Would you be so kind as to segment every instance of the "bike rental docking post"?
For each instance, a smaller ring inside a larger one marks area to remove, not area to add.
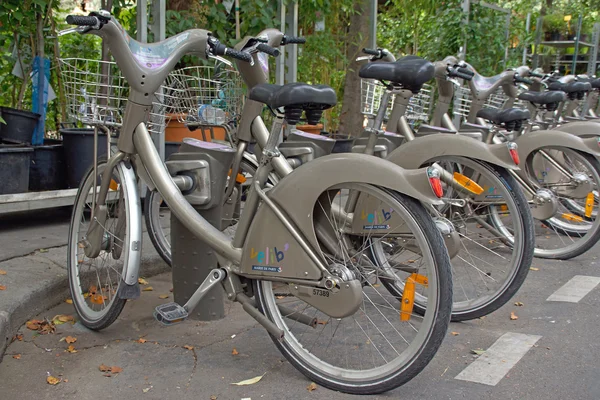
[[[182,175],[190,177],[193,183],[191,189],[182,191],[186,198],[196,211],[214,226],[224,230],[233,219],[233,201],[224,202],[227,178],[235,153],[231,147],[215,143],[186,138],[180,148],[179,152],[173,154],[166,163],[171,176]],[[217,259],[214,251],[204,242],[198,238],[181,223],[172,212],[171,219],[172,272],[174,301],[181,305],[186,303],[213,269],[217,268]],[[196,308],[190,312],[189,318],[206,321],[224,318],[224,291],[221,285],[215,285],[207,294]]]

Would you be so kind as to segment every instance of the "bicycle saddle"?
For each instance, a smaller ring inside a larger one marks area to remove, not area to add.
[[[590,84],[593,89],[597,89],[600,88],[600,78],[579,77],[578,77],[579,82],[581,82],[590,83]]]
[[[539,92],[531,91],[527,91],[519,94],[518,98],[521,100],[528,101],[534,104],[543,105],[553,103],[558,103],[566,100],[566,93],[562,91],[558,91]]]
[[[323,111],[332,107],[337,103],[337,99],[335,91],[330,87],[326,85],[311,85],[304,83],[293,83],[282,85],[264,83],[254,86],[249,93],[249,99],[263,103],[272,108],[276,108],[285,107],[285,119],[291,124],[295,124],[301,116],[303,109],[305,112],[308,124],[316,125],[320,119]]]
[[[386,81],[401,85],[405,89],[411,90],[414,93],[418,93],[424,84],[434,77],[435,69],[433,63],[416,56],[406,56],[394,62],[374,62],[363,65],[359,71],[359,77],[367,79],[374,79]]]
[[[592,85],[587,82],[577,82],[563,83],[556,81],[558,82],[553,82],[548,86],[548,90],[555,91],[562,91],[566,93],[582,92],[586,92],[592,90]]]
[[[315,105],[323,110],[333,107],[337,102],[336,92],[330,87],[326,85],[311,85],[304,83],[293,83],[282,85],[263,83],[255,86],[250,90],[249,99],[263,103],[273,108],[296,106],[296,108],[314,108]]]
[[[503,109],[494,109],[487,108],[477,111],[476,117],[485,119],[496,125],[504,125],[508,131],[516,131],[520,130],[522,123],[531,117],[530,112],[527,110],[515,108]]]

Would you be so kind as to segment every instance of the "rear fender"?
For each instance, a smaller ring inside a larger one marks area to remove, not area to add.
[[[352,182],[374,185],[397,191],[420,201],[432,204],[443,204],[434,194],[428,179],[426,169],[406,170],[386,160],[362,154],[350,153],[337,153],[318,158],[297,168],[266,193],[303,237],[312,249],[319,249],[314,226],[314,203],[322,194],[335,185]],[[244,245],[241,267],[243,274],[310,279],[321,279],[321,272],[301,248],[298,242],[284,226],[269,206],[263,201],[254,218]],[[360,208],[355,208],[355,215],[362,215]]]
[[[585,138],[592,137],[596,137],[600,136],[600,125],[598,122],[590,121],[578,121],[574,122],[571,122],[564,124],[552,129],[558,131],[566,132],[579,137]]]
[[[430,160],[445,156],[457,156],[479,160],[508,169],[518,169],[511,157],[508,148],[506,144],[487,144],[470,138],[457,135],[444,135],[440,134],[421,137],[404,144],[393,151],[386,159],[403,168],[412,169],[419,168]],[[521,154],[521,149],[519,148],[519,154]]]

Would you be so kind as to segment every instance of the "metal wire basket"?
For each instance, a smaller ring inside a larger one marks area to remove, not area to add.
[[[433,86],[425,84],[419,93],[411,97],[406,112],[407,119],[412,122],[419,121],[428,121],[430,112],[432,106],[434,90]],[[362,114],[369,116],[375,116],[379,109],[382,96],[387,89],[380,83],[377,80],[361,79],[361,92]],[[395,95],[392,95],[386,110],[385,119],[389,118],[394,105]]]
[[[237,71],[221,64],[214,66],[200,66],[188,67],[172,71],[154,95],[153,106],[147,126],[150,133],[161,133],[172,118],[187,124],[203,125],[225,125],[240,114],[244,98],[244,87]],[[69,119],[89,125],[121,126],[129,89],[115,62],[73,58],[60,59],[63,84],[67,101],[66,108]]]
[[[467,117],[470,111],[472,102],[472,96],[470,88],[467,86],[461,86],[456,89],[453,106],[453,112],[455,116],[459,115],[463,117]],[[502,88],[498,88],[495,92],[490,95],[483,104],[483,108],[501,109],[508,98],[503,92]]]

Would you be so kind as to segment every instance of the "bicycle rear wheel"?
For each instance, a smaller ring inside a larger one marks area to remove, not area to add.
[[[349,183],[331,188],[316,200],[313,215],[315,223],[335,234],[338,248],[331,250],[332,242],[327,245],[320,239],[320,253],[333,274],[342,281],[356,278],[362,282],[363,292],[362,306],[352,315],[344,318],[333,318],[321,312],[293,294],[293,284],[255,281],[255,297],[260,310],[278,327],[284,331],[283,340],[273,337],[274,343],[291,364],[313,381],[330,389],[355,394],[375,394],[393,389],[411,380],[430,362],[443,340],[449,323],[452,299],[451,273],[448,255],[439,232],[424,207],[414,199],[369,185]],[[398,256],[405,267],[392,272],[383,270],[371,262],[368,255],[372,237],[385,237],[399,235],[410,239],[412,246],[402,250]],[[369,233],[361,234],[348,230],[334,210],[342,210],[350,191],[358,191],[371,199],[368,210],[355,209],[352,219],[364,217],[366,225],[382,219],[389,225],[375,225]],[[391,295],[382,285],[384,280],[405,281],[414,278],[427,285],[416,283],[414,291],[428,299],[422,316],[402,307],[403,300]],[[314,323],[308,325],[298,322],[300,314]],[[381,215],[370,215],[374,210],[385,210]],[[394,214],[394,226],[385,218]]]

